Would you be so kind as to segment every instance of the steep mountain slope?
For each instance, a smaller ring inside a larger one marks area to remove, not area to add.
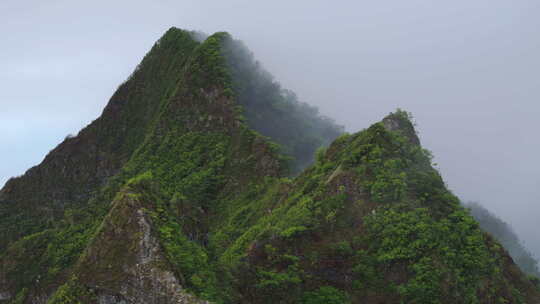
[[[61,218],[65,209],[86,203],[93,193],[106,183],[107,179],[116,174],[143,140],[158,112],[160,103],[179,80],[184,64],[197,44],[187,33],[183,34],[171,32],[162,38],[145,58],[130,78],[118,88],[100,117],[81,131],[76,137],[68,138],[56,148],[50,152],[40,165],[30,169],[25,175],[9,180],[0,192],[0,252],[12,241],[18,238],[50,227]],[[163,43],[168,47],[159,47]]]
[[[235,155],[232,163],[227,163],[228,167],[238,171],[235,183],[242,184],[244,180],[253,178],[247,173],[255,169],[256,173],[273,176],[287,172],[284,159],[273,152],[279,148],[245,128],[238,108],[230,99],[232,91],[224,89],[229,81],[224,59],[220,54],[220,42],[228,36],[220,33],[209,39],[202,45],[192,38],[192,33],[172,28],[159,40],[134,73],[115,93],[100,118],[84,129],[74,138],[69,138],[47,156],[43,163],[27,172],[24,176],[9,181],[0,193],[0,253],[1,258],[0,287],[1,298],[12,298],[17,294],[23,297],[30,292],[29,298],[46,299],[54,289],[68,277],[72,267],[99,227],[121,185],[146,166],[160,164],[159,173],[165,173],[164,181],[174,189],[175,178],[181,178],[192,173],[209,158],[221,153]],[[184,191],[198,191],[204,200],[208,188],[223,184],[214,171],[224,165],[218,161],[207,171],[193,177],[193,187]],[[182,142],[176,152],[169,149],[177,142]],[[40,281],[42,286],[28,289],[35,281]],[[153,148],[167,153],[158,158]],[[181,170],[178,158],[182,159],[186,167]],[[131,157],[130,167],[124,166]],[[233,144],[236,151],[228,149]],[[190,155],[173,154],[183,152]],[[171,167],[180,169],[176,173]],[[205,158],[203,152],[210,152]]]
[[[471,214],[479,223],[481,228],[496,238],[508,251],[518,266],[526,273],[540,278],[540,272],[538,268],[538,262],[532,255],[523,245],[521,241],[510,225],[509,225],[478,203],[469,202],[464,205],[471,210]]]
[[[84,248],[107,208],[107,200],[92,200],[110,177],[116,175],[143,140],[154,122],[161,102],[178,81],[186,61],[197,44],[187,32],[169,31],[153,48],[130,78],[118,88],[101,116],[73,138],[68,138],[48,155],[40,165],[29,170],[24,176],[10,180],[0,192],[0,256],[5,256],[1,259],[0,286],[5,296],[13,297],[15,291],[25,295],[23,287],[29,287],[37,281],[52,288],[64,281],[70,267]],[[46,298],[51,291],[36,288],[35,292],[44,294],[35,297]]]
[[[462,303],[538,303],[540,294],[496,241],[483,234],[473,219],[446,188],[438,172],[431,167],[429,154],[422,149],[407,113],[400,110],[360,133],[339,136],[326,150],[318,150],[315,163],[295,178],[286,177],[306,166],[316,149],[339,134],[342,129],[287,94],[259,67],[244,47],[225,33],[217,33],[198,43],[191,33],[172,28],[156,44],[130,79],[114,94],[103,115],[74,138],[66,140],[39,165],[24,176],[10,181],[1,192],[0,303],[221,303]]]
[[[349,301],[353,303],[480,303],[536,303],[539,295],[530,282],[520,272],[504,249],[479,229],[478,225],[446,188],[437,172],[431,168],[429,155],[416,144],[418,140],[404,113],[398,112],[360,133],[341,137],[331,145],[326,153],[320,155],[315,165],[294,181],[291,189],[269,216],[263,218],[240,237],[224,256],[233,260],[242,271],[243,279],[238,287],[246,303],[295,303],[303,301],[307,303],[325,303],[322,299],[330,294],[345,300],[326,303],[338,303]]]

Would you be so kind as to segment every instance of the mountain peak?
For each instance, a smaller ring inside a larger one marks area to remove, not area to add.
[[[63,142],[46,157],[43,163],[9,182],[0,195],[0,303],[152,303],[331,303],[505,303],[538,302],[540,295],[529,279],[520,272],[498,243],[486,236],[445,185],[439,173],[431,167],[428,153],[421,146],[409,113],[399,110],[372,126],[354,134],[342,134],[344,129],[302,101],[292,92],[283,88],[254,58],[245,45],[223,32],[207,35],[171,28],[161,37],[127,81],[119,87],[100,117],[74,137]]]
[[[383,124],[387,130],[401,133],[403,135],[413,144],[420,145],[420,141],[418,137],[414,125],[412,113],[399,109],[398,108],[395,112],[391,113],[385,117],[382,121]]]

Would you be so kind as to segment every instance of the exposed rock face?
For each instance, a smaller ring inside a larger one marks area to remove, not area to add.
[[[98,303],[110,304],[114,303],[155,304],[165,303],[184,304],[209,303],[197,299],[184,290],[179,281],[171,270],[153,230],[150,218],[144,208],[151,206],[151,202],[144,202],[140,195],[132,192],[125,191],[120,193],[113,203],[112,210],[104,221],[102,227],[82,258],[76,271],[79,277],[79,282],[90,288],[97,296]]]
[[[411,143],[416,145],[420,145],[420,141],[417,135],[411,120],[410,114],[399,109],[396,113],[392,113],[383,119],[382,122],[385,128],[390,131],[397,132],[408,138]]]

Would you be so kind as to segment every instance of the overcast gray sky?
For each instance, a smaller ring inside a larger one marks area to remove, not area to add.
[[[540,129],[540,2],[536,0],[473,0],[433,1],[424,0],[352,1],[297,0],[293,1],[188,0],[116,1],[23,1],[1,0],[0,5],[0,84],[0,137],[0,186],[10,177],[20,175],[37,163],[68,134],[76,132],[98,116],[115,89],[131,72],[156,40],[171,26],[208,32],[227,31],[246,42],[260,60],[284,86],[296,91],[301,99],[319,107],[323,113],[335,119],[352,133],[366,127],[398,107],[414,113],[424,146],[434,152],[435,159],[449,187],[464,200],[479,201],[512,225],[530,248],[540,255],[540,236],[537,225],[540,208],[540,145],[537,134]]]

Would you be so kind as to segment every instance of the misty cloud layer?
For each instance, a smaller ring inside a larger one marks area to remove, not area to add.
[[[0,57],[2,89],[0,93],[0,132],[3,141],[0,147],[0,184],[36,164],[68,134],[74,133],[99,115],[113,91],[131,72],[159,36],[171,26],[208,32],[228,31],[248,45],[263,64],[284,86],[296,91],[300,99],[319,107],[322,113],[345,125],[349,132],[355,132],[378,120],[398,107],[414,112],[424,147],[431,149],[448,185],[463,199],[479,201],[514,227],[530,248],[540,255],[540,240],[536,233],[540,199],[540,160],[540,144],[537,140],[540,123],[540,35],[540,2],[531,0],[517,1],[490,0],[437,2],[416,0],[406,1],[277,1],[265,2],[243,1],[95,1],[86,3],[70,1],[8,1],[0,2],[2,45]]]

